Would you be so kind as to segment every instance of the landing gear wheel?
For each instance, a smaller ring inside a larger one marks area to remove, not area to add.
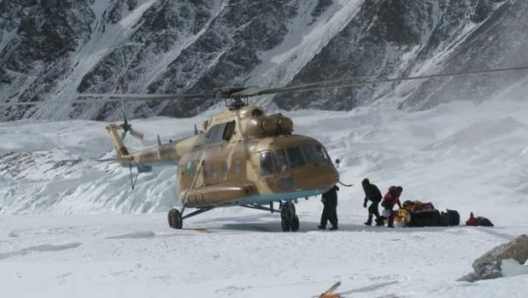
[[[296,214],[295,207],[293,203],[291,202],[287,202],[281,205],[281,222],[282,230],[285,231],[298,231],[299,227],[299,220],[297,215]]]
[[[288,219],[281,217],[281,221],[282,231],[285,231],[286,232],[290,230],[290,221],[289,223]]]
[[[168,214],[168,222],[170,227],[174,229],[182,229],[182,217],[180,212],[176,209],[171,209]]]
[[[297,215],[295,215],[291,222],[291,223],[290,227],[292,231],[297,231],[299,230],[300,222],[299,224],[299,219]]]

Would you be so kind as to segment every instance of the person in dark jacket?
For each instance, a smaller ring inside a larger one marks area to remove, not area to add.
[[[369,226],[372,225],[372,219],[374,215],[376,218],[376,225],[379,226],[383,225],[383,220],[379,213],[379,204],[382,199],[382,195],[379,189],[376,185],[370,183],[369,179],[365,178],[362,182],[362,186],[365,193],[365,197],[363,207],[367,208],[368,201],[372,201],[368,209],[369,214],[368,219],[364,224]]]
[[[382,205],[384,208],[388,217],[388,223],[387,227],[392,228],[394,228],[393,222],[394,222],[395,213],[393,209],[394,205],[398,204],[397,205],[401,208],[401,204],[399,199],[403,190],[404,189],[400,186],[391,186],[388,191],[383,198]]]
[[[326,229],[327,220],[328,222],[329,220],[332,226],[330,230],[338,230],[338,223],[336,207],[337,207],[337,192],[340,188],[336,185],[335,185],[327,191],[322,195],[322,200],[324,207],[322,212],[320,225],[317,227],[320,229]]]

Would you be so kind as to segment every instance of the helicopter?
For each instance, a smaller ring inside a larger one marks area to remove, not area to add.
[[[137,168],[137,174],[151,171],[153,166],[176,166],[176,178],[180,191],[178,200],[182,207],[170,209],[167,216],[169,227],[182,230],[184,220],[216,208],[235,206],[280,213],[282,231],[299,231],[300,223],[294,204],[298,199],[320,195],[338,183],[342,183],[339,174],[324,145],[312,137],[293,133],[294,124],[292,119],[279,113],[268,114],[259,106],[250,105],[248,98],[255,96],[295,91],[299,92],[331,88],[350,87],[362,85],[465,75],[520,70],[527,70],[527,66],[417,76],[402,78],[389,78],[369,80],[364,77],[347,78],[294,86],[271,88],[247,87],[223,87],[204,94],[79,94],[78,100],[105,101],[144,100],[163,100],[205,98],[225,99],[227,106],[226,110],[209,118],[204,122],[200,131],[195,126],[194,135],[162,144],[159,138],[156,146],[133,152],[129,151],[123,141],[127,133],[140,138],[142,133],[132,128],[124,113],[124,124],[110,123],[106,128],[118,157],[100,161],[114,161],[130,169],[132,189],[135,183],[132,175],[132,168]],[[0,106],[19,105],[34,105],[40,102],[22,102],[18,103],[0,103]],[[197,209],[189,213],[185,212],[188,208]],[[340,159],[335,159],[338,167]]]
[[[293,134],[293,120],[281,114],[266,114],[261,107],[250,105],[242,99],[262,90],[233,87],[216,90],[213,96],[231,100],[226,110],[211,117],[203,123],[203,130],[199,131],[195,128],[195,134],[189,137],[173,141],[135,152],[130,152],[124,144],[123,139],[127,132],[138,138],[142,134],[133,129],[126,119],[123,124],[110,124],[106,127],[117,154],[116,160],[122,166],[131,168],[136,166],[138,173],[150,171],[154,166],[177,165],[176,178],[180,188],[179,201],[183,207],[179,210],[173,207],[167,215],[170,228],[181,229],[183,220],[219,207],[237,206],[281,213],[281,226],[283,231],[297,231],[300,225],[293,200],[315,196],[323,193],[339,182],[339,175],[325,147],[317,140],[308,136]],[[186,208],[196,208],[193,212],[185,214]],[[274,203],[279,203],[279,210],[274,207]],[[117,95],[106,95],[108,99]]]

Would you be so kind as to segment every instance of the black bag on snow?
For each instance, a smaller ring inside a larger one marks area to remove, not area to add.
[[[487,218],[483,217],[479,217],[478,220],[478,225],[481,226],[485,226],[492,227],[494,226],[492,222]]]
[[[447,212],[441,212],[440,217],[440,225],[443,226],[452,226],[459,225],[460,221],[460,217],[459,213],[455,210],[453,210],[447,209]]]
[[[435,211],[431,211],[416,213],[411,213],[411,218],[408,224],[408,226],[413,227],[418,227],[439,226],[440,224],[440,217],[441,219],[440,212],[437,210],[433,210]]]

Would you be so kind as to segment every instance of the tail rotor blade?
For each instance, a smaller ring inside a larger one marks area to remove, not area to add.
[[[143,140],[144,136],[144,134],[130,127],[128,131],[129,131],[131,135],[139,139]]]

